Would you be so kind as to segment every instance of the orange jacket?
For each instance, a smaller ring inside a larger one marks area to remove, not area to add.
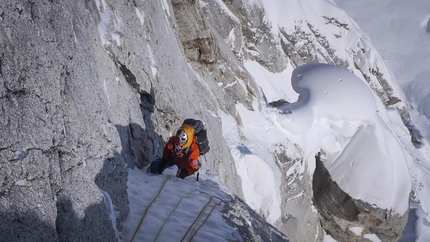
[[[176,145],[175,146],[175,142],[176,136],[170,137],[168,142],[164,148],[163,154],[162,158],[166,160],[171,160],[180,168],[188,170],[188,175],[192,175],[198,168],[198,160],[200,153],[199,148],[194,137],[192,137],[192,142],[189,148],[181,149]]]

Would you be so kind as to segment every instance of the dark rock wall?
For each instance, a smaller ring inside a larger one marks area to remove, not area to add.
[[[0,238],[9,241],[114,241],[116,235],[108,216],[102,191],[109,195],[119,215],[116,229],[121,229],[121,222],[128,216],[127,169],[136,165],[141,168],[160,155],[164,142],[186,117],[202,118],[208,125],[211,138],[222,138],[219,121],[207,113],[202,113],[202,107],[213,110],[213,105],[206,106],[210,100],[192,94],[199,92],[195,84],[196,77],[186,62],[176,30],[176,24],[171,5],[166,6],[157,1],[144,2],[140,1],[117,2],[113,1],[21,1],[8,0],[0,2],[0,184]],[[213,160],[230,160],[230,155],[226,152],[220,155],[213,153],[207,156]],[[222,143],[211,148],[216,151],[218,147],[227,151]]]
[[[235,88],[236,99],[230,98],[207,69],[208,65],[215,71],[212,37],[207,29],[201,29],[202,34],[195,34],[204,22],[198,5],[191,5],[186,1],[140,1],[38,1],[5,0],[0,3],[0,180],[0,237],[7,240],[64,241],[114,240],[121,229],[121,222],[128,216],[127,168],[142,168],[161,155],[164,143],[187,117],[202,119],[207,127],[211,150],[202,160],[204,170],[209,169],[237,194],[241,193],[231,156],[222,136],[220,120],[213,115],[220,108],[234,113],[234,102],[247,103],[252,89]],[[109,196],[118,214],[115,230],[109,220],[103,194]],[[195,62],[201,64],[199,73],[195,72],[187,62],[192,60],[193,47],[198,52]],[[194,24],[187,32],[182,23],[187,23],[190,6]]]
[[[90,235],[114,238],[112,227],[106,215],[106,209],[101,199],[100,188],[94,182],[95,176],[103,170],[108,140],[104,136],[103,125],[109,126],[106,98],[100,90],[97,71],[97,58],[95,53],[98,48],[96,24],[99,18],[93,3],[82,3],[41,1],[37,3],[30,1],[2,1],[0,10],[2,20],[0,26],[2,34],[0,91],[1,121],[0,131],[1,187],[1,226],[0,233],[2,238],[11,241],[46,241],[61,240],[71,234],[75,234],[72,240],[86,240]],[[125,192],[125,180],[118,181],[118,192]]]
[[[383,241],[396,241],[400,239],[403,229],[406,224],[408,216],[395,214],[393,212],[378,208],[362,201],[354,199],[340,189],[337,183],[332,180],[330,175],[324,164],[321,153],[315,157],[316,161],[316,168],[314,173],[312,182],[313,198],[314,204],[320,215],[321,224],[325,231],[338,241],[365,241],[365,238],[352,232],[349,228],[358,227],[363,228],[362,235],[369,234],[375,234]]]

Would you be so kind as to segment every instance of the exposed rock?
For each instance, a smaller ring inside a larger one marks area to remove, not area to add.
[[[289,104],[289,102],[283,99],[279,100],[273,102],[270,102],[269,105],[273,107],[280,107],[284,105]]]
[[[215,57],[213,49],[214,44],[209,30],[201,13],[199,1],[195,0],[188,1],[178,0],[173,0],[172,4],[177,24],[180,27],[179,36],[184,47],[185,56],[191,61],[198,61],[203,63],[210,64],[215,62]]]
[[[269,224],[265,221],[242,200],[240,198],[236,197],[224,205],[223,212],[223,216],[228,224],[237,230],[241,236],[244,241],[275,241],[279,242],[284,241],[289,241],[287,237],[274,227]]]
[[[401,236],[404,227],[407,221],[407,215],[399,215],[387,210],[375,207],[365,202],[351,198],[349,195],[340,189],[336,182],[333,181],[321,158],[321,154],[316,155],[316,168],[313,177],[312,187],[314,204],[320,215],[321,223],[325,231],[338,241],[366,241],[367,239],[363,237],[366,234],[374,234],[383,241],[397,241]],[[361,235],[356,235],[353,231],[353,227],[358,227],[363,228]]]
[[[231,45],[234,52],[241,61],[245,56],[251,60],[255,60],[263,66],[267,67],[267,69],[273,72],[279,72],[285,69],[288,60],[282,51],[279,44],[280,40],[272,34],[269,22],[265,21],[265,13],[263,8],[258,4],[242,0],[238,1],[223,1],[224,7],[220,9],[219,3],[215,1],[204,1],[207,5],[210,21],[212,25],[227,43]],[[225,8],[232,12],[226,12]],[[233,20],[231,15],[236,16]],[[229,25],[232,21],[234,25]],[[240,49],[238,44],[242,44]],[[234,37],[230,36],[232,33]],[[234,41],[230,40],[232,37]]]
[[[301,24],[297,24],[294,32],[289,34],[284,30],[280,28],[281,38],[281,45],[284,52],[292,61],[295,67],[309,63],[327,63],[346,68],[348,67],[348,63],[344,60],[341,59],[336,56],[336,52],[329,44],[325,36],[322,36],[315,27],[308,23],[304,24],[300,21],[298,22]],[[306,27],[306,30],[301,29]]]
[[[302,171],[307,169],[304,161],[302,157],[300,148],[290,144],[279,144],[275,153],[275,157],[282,174],[281,193],[283,194],[282,199],[281,219],[276,223],[276,227],[286,234],[291,241],[322,241],[324,232],[319,220],[318,215],[312,205],[312,190],[310,189],[310,185],[312,177],[306,172],[302,173]],[[287,150],[292,148],[290,147],[294,147],[294,150]]]

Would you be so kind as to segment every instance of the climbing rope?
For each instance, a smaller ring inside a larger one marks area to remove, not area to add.
[[[216,207],[216,206],[220,205],[223,201],[221,199],[221,201],[214,205],[209,213],[205,219],[201,224],[195,231],[191,233],[191,236],[189,240],[187,241],[189,242],[193,239],[195,235],[203,225],[208,219],[209,217]]]
[[[139,223],[130,241],[131,242],[133,241],[144,219],[146,215],[149,208],[153,203],[159,195],[164,186],[167,181],[171,176],[169,174],[164,180],[157,193],[155,197],[154,197],[146,208],[142,217],[141,218]]]
[[[181,242],[183,241],[191,229],[200,217],[204,211],[205,211],[211,202],[214,197],[212,195],[209,200],[204,206],[201,210],[200,212],[189,228],[183,237],[182,236]]]
[[[209,196],[213,196],[213,197],[218,199],[224,203],[226,203],[223,199],[217,196],[215,196],[203,191],[197,191],[200,193],[205,194]]]
[[[219,197],[210,194],[202,191],[197,191],[210,197],[209,201],[205,204],[201,210],[198,215],[188,229],[183,237],[182,236],[181,242],[187,237],[188,233],[190,233],[189,239],[186,241],[190,242],[194,237],[199,230],[204,224],[208,219],[217,206],[224,202],[225,204],[225,201]],[[149,204],[146,208],[130,241],[131,242],[133,241],[149,209],[156,199],[157,199],[165,185],[167,181],[171,176],[169,175],[165,177],[165,178],[157,192]],[[155,238],[154,242],[158,239],[165,225],[170,218],[173,213],[175,212],[182,200],[190,196],[194,191],[190,191],[187,195],[181,198],[165,220],[159,230]],[[209,208],[211,203],[214,198],[221,200],[216,204],[214,205],[202,223],[197,227],[203,217],[204,212]]]
[[[187,241],[191,241],[195,235],[203,225],[208,219],[211,214],[216,207],[217,206],[224,202],[224,203],[226,202],[222,199],[216,196],[211,195],[208,193],[201,191],[197,191],[198,192],[209,196],[210,200],[205,205],[202,209],[199,214],[189,228],[184,236],[181,241],[185,238],[189,231],[191,230],[190,236],[191,235],[190,239]],[[162,231],[165,225],[170,218],[173,213],[175,212],[182,200],[189,197],[192,193],[196,191],[190,191],[187,195],[183,196],[177,203],[173,210],[170,213],[163,223],[158,232],[154,240],[154,242],[156,242]],[[193,228],[194,223],[195,224],[199,224],[199,223],[202,218],[202,214],[209,206],[213,198],[216,198],[220,200],[220,202],[214,205],[208,215],[205,219],[200,225],[197,229]]]
[[[157,240],[160,234],[166,223],[177,208],[183,199],[189,197],[193,191],[190,191],[187,195],[183,197],[179,200],[174,208],[163,223],[158,232],[155,239],[154,238],[154,242]]]
[[[191,241],[194,236],[207,220],[213,211],[216,207],[217,206],[223,202],[225,203],[226,202],[222,199],[216,196],[214,196],[202,191],[199,191],[200,193],[205,194],[210,196],[210,198],[209,200],[204,206],[201,210],[196,218],[190,226],[189,228],[181,240],[181,242],[185,239],[187,235],[190,231],[191,229],[190,238],[186,241]],[[200,221],[203,217],[203,214],[210,205],[211,201],[212,203],[213,198],[216,198],[220,200],[220,202],[214,205],[209,213],[205,219],[200,225],[196,230],[197,223],[198,225]]]

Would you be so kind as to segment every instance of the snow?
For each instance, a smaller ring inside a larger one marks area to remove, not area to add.
[[[269,107],[263,108],[253,108],[262,112],[251,112],[237,105],[238,112],[242,119],[243,125],[240,129],[226,115],[222,115],[223,127],[224,136],[232,151],[233,156],[237,158],[239,174],[248,185],[244,190],[244,194],[261,194],[262,189],[252,185],[259,184],[269,189],[277,184],[265,178],[270,175],[253,175],[252,168],[263,159],[268,165],[273,164],[273,173],[277,170],[273,160],[273,144],[284,143],[287,139],[292,140],[304,150],[304,157],[309,157],[309,169],[312,173],[314,168],[312,159],[317,152],[324,148],[326,166],[335,181],[354,198],[363,200],[383,208],[390,209],[399,214],[403,214],[408,210],[409,193],[411,189],[408,166],[411,162],[410,154],[405,154],[397,137],[392,133],[390,120],[391,110],[385,110],[366,83],[345,69],[325,64],[312,64],[299,67],[292,73],[291,84],[293,88],[300,96],[296,102],[282,106],[280,112],[276,112]],[[255,195],[253,199],[245,199],[256,211],[267,210],[256,201]],[[267,85],[261,87],[265,94],[273,92],[272,85]],[[267,75],[271,75],[264,80],[273,80],[275,74],[260,70]],[[264,166],[258,165],[258,172],[265,174]],[[258,66],[247,64],[253,68],[252,72],[257,72]],[[393,116],[394,121],[399,123],[398,116]],[[254,191],[248,191],[252,186]]]
[[[147,45],[148,55],[151,63],[151,67],[150,65],[152,76],[155,78],[156,77],[158,70],[154,56],[152,52],[151,46]]]
[[[140,23],[143,27],[144,26],[145,18],[144,12],[141,12],[136,6],[135,11],[136,9],[136,14],[140,21]]]
[[[333,239],[330,235],[326,234],[324,234],[323,241],[324,242],[337,242],[337,241]]]
[[[411,202],[411,210],[415,215],[416,220],[412,224],[416,226],[416,230],[415,231],[413,227],[411,230],[413,230],[411,232],[415,234],[417,237],[417,241],[424,241],[429,239],[430,237],[429,221],[426,219],[426,215],[421,206],[415,202]]]
[[[167,2],[166,0],[162,0],[161,3],[164,10],[167,15],[166,17],[170,17],[170,12],[169,8],[170,10],[169,6],[170,6]]]
[[[107,86],[106,79],[103,80],[103,85],[104,91],[106,95],[108,103],[108,106],[112,106],[111,105],[108,89]]]
[[[116,20],[115,18],[114,25],[115,29],[111,34],[112,41],[113,39],[118,47],[122,46],[121,45],[121,41],[120,39],[122,35],[123,24],[124,26],[122,18],[116,14],[115,13]]]
[[[423,71],[428,69],[430,65],[430,52],[429,35],[425,28],[425,22],[429,16],[430,2],[425,0],[413,0],[409,1],[395,0],[381,1],[375,2],[370,0],[366,0],[357,2],[342,0],[335,0],[336,4],[343,9],[359,24],[361,29],[365,31],[366,35],[370,37],[375,44],[379,52],[385,57],[398,80],[401,84],[407,82],[411,81]],[[371,8],[365,7],[371,5]]]
[[[363,236],[363,237],[373,242],[381,242],[381,240],[374,234],[366,234],[364,235]]]
[[[25,186],[26,184],[27,183],[23,180],[18,180],[15,184],[15,185],[20,186]]]
[[[282,99],[284,99],[289,102],[297,100],[298,95],[293,89],[290,82],[291,75],[293,70],[291,66],[289,66],[283,71],[279,73],[271,73],[266,69],[262,68],[259,64],[253,61],[245,61],[244,65],[254,78],[257,85],[261,87],[264,91],[265,97],[269,103],[275,101]]]
[[[103,46],[108,46],[112,43],[106,38],[107,32],[107,26],[109,23],[110,19],[110,15],[107,9],[107,6],[105,1],[103,0],[95,0],[97,8],[99,11],[101,20],[98,26],[98,29],[101,41]]]
[[[98,26],[98,30],[102,44],[103,46],[108,47],[112,44],[112,41],[114,41],[119,48],[121,46],[121,42],[122,30],[124,24],[122,18],[115,13],[112,13],[105,1],[106,0],[95,0],[96,5],[100,15],[101,20]],[[116,17],[113,21],[114,26],[115,30],[110,33],[110,39],[108,36],[109,27],[111,20],[111,13]]]
[[[224,203],[229,201],[230,197],[224,192],[226,188],[222,188],[218,180],[210,174],[200,174],[199,182],[196,182],[195,176],[188,177],[183,180],[175,176],[176,172],[175,168],[172,167],[165,170],[163,175],[148,174],[145,169],[141,170],[137,169],[129,169],[128,192],[130,207],[130,213],[123,225],[123,230],[118,237],[120,241],[190,241],[191,237],[195,241],[217,241],[240,240],[238,232],[228,225],[226,223],[222,217],[221,211]]]
[[[428,120],[430,117],[430,111],[429,107],[430,97],[428,94],[430,90],[429,82],[430,50],[430,34],[428,30],[430,1],[422,0],[415,0],[407,1],[397,0],[381,1],[375,2],[370,0],[358,1],[354,1],[336,0],[336,4],[342,8],[359,24],[361,29],[372,39],[378,51],[386,60],[404,92],[414,109],[418,110],[419,114],[414,114],[414,116],[424,115],[428,119],[419,126],[427,139],[430,139],[430,126]],[[365,7],[371,5],[371,8]]]
[[[102,43],[103,46],[108,46],[112,43],[106,38],[107,26],[107,25],[110,20],[110,16],[108,12],[103,12],[101,13],[100,14],[101,18],[101,22],[99,23],[98,28],[100,36]]]
[[[292,133],[300,133],[309,137],[305,145],[307,153],[312,157],[320,148],[325,151],[326,166],[334,180],[339,184],[341,188],[353,197],[387,209],[393,208],[397,213],[402,214],[407,211],[410,186],[410,182],[408,170],[409,157],[404,155],[398,141],[389,128],[380,116],[385,110],[379,110],[377,104],[379,100],[374,97],[373,93],[366,83],[345,69],[325,64],[310,64],[299,67],[293,72],[292,83],[293,87],[300,95],[297,102],[286,107],[291,114],[283,118],[283,122],[291,117],[294,122],[287,122],[280,124]],[[381,144],[386,146],[381,148]],[[370,191],[369,187],[374,187]]]
[[[352,227],[348,229],[353,232],[355,235],[360,236],[361,236],[363,229],[362,227]]]
[[[216,3],[219,5],[222,10],[223,11],[228,14],[231,19],[238,23],[240,23],[240,21],[230,10],[224,3],[222,0],[216,0]],[[202,2],[201,1],[202,5],[206,3]]]
[[[239,104],[238,110],[243,119],[243,130],[236,126],[236,121],[230,116],[220,111],[223,125],[223,134],[234,158],[236,162],[236,168],[242,182],[242,189],[245,200],[250,207],[264,215],[267,221],[274,223],[281,215],[281,200],[279,188],[280,186],[280,172],[273,158],[273,154],[269,152],[274,150],[272,142],[275,140],[277,130],[271,127],[270,120],[262,119],[259,113],[249,111]],[[241,139],[244,135],[248,140]]]
[[[429,170],[430,172],[428,141],[430,137],[430,95],[429,77],[430,55],[430,48],[429,17],[430,1],[424,0],[418,0],[404,1],[400,0],[374,1],[369,0],[357,1],[335,0],[336,4],[347,12],[357,23],[375,45],[378,52],[384,57],[410,103],[411,124],[417,129],[426,140],[423,140],[423,147],[413,154],[415,158],[414,165],[411,169],[411,176],[417,186],[423,186],[418,191],[421,204],[411,203],[411,210],[416,211],[417,220],[420,221],[414,231],[406,231],[406,233],[415,233],[416,241],[426,241],[430,239],[430,228],[429,224],[430,196],[426,191],[430,191]],[[403,143],[409,151],[414,150],[409,144]],[[401,125],[396,125],[397,129]]]
[[[116,218],[118,217],[119,213],[114,210],[114,206],[112,203],[111,197],[110,197],[108,193],[102,190],[101,191],[102,195],[103,193],[104,198],[104,202],[106,206],[109,217],[112,223],[112,226],[113,228],[117,228],[116,223]],[[119,235],[119,234],[117,230],[115,229],[115,234],[118,239]]]
[[[25,156],[26,158],[28,154],[28,150],[23,150],[19,151],[16,151],[15,154],[14,160],[21,160],[25,158]]]

